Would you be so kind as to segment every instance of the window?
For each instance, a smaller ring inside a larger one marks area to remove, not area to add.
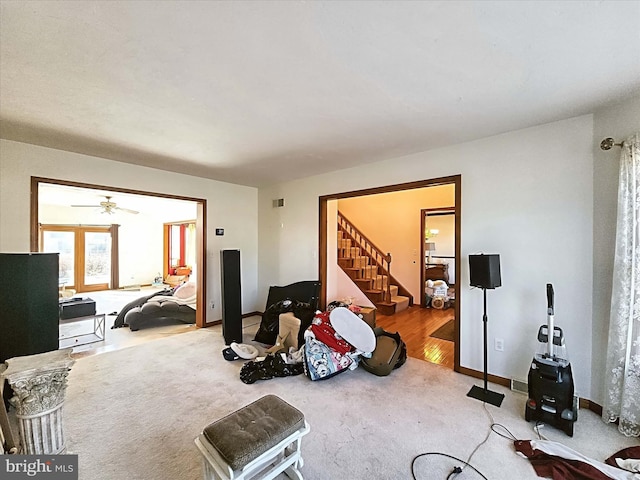
[[[165,270],[164,275],[174,275],[191,274],[196,262],[196,228],[195,221],[186,221],[184,222],[168,223],[164,224],[165,235],[164,258],[164,266]]]

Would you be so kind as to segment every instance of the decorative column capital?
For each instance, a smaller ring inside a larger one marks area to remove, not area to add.
[[[7,367],[0,375],[4,379],[8,381],[14,392],[11,402],[19,416],[29,416],[41,414],[55,408],[64,402],[67,377],[71,367],[75,362],[70,356],[72,349],[66,349],[28,356],[16,357],[6,360]]]

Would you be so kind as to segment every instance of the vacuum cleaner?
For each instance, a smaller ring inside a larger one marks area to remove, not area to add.
[[[564,431],[568,436],[573,436],[574,423],[577,419],[578,413],[577,397],[574,397],[574,385],[571,367],[566,350],[564,336],[561,328],[554,325],[554,292],[552,284],[547,284],[547,325],[540,326],[537,337],[539,343],[537,352],[534,357],[528,375],[528,398],[525,408],[525,421],[535,420],[555,426]]]

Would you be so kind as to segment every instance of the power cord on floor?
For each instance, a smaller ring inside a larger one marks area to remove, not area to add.
[[[414,469],[414,465],[417,459],[425,456],[434,455],[439,455],[453,459],[463,464],[463,467],[455,466],[445,479],[447,480],[451,480],[461,473],[462,473],[465,468],[469,467],[484,479],[488,480],[486,476],[484,475],[470,463],[471,459],[482,445],[486,443],[492,432],[502,437],[512,441],[518,440],[506,426],[496,423],[491,413],[487,408],[485,402],[483,402],[483,407],[491,422],[490,427],[484,439],[474,449],[469,456],[466,461],[445,453],[437,452],[429,452],[420,454],[414,457],[411,463],[411,471],[413,479],[417,480]],[[507,434],[502,433],[497,430],[499,428],[507,432]]]
[[[478,444],[468,457],[467,460],[459,473],[461,473],[470,463],[471,459],[481,446],[485,444],[489,438],[492,431],[492,428],[495,423],[495,421],[493,417],[487,408],[485,402],[483,402],[483,407],[485,411],[489,417],[491,424],[490,428],[487,432],[487,434],[482,442]]]
[[[464,467],[468,466],[471,468],[483,478],[486,480],[489,480],[483,474],[472,465],[468,464],[463,460],[454,456],[445,453],[439,452],[427,452],[419,454],[413,458],[411,465],[411,470],[413,479],[417,480],[414,469],[414,464],[419,458],[431,455],[436,455],[446,457],[457,461],[463,464],[465,464],[463,468],[456,466],[449,474],[446,478],[449,480],[455,475],[461,473]]]

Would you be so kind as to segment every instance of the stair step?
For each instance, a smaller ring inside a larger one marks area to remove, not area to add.
[[[390,292],[392,297],[397,296],[399,292],[398,291],[399,289],[397,285],[391,285],[390,288]]]
[[[410,301],[409,297],[403,296],[392,296],[391,301],[396,304],[395,311],[397,313],[401,311],[406,310],[409,306],[409,301]]]
[[[367,269],[365,268],[369,266],[369,257],[363,256],[358,256],[353,258],[353,267],[356,268]],[[364,277],[366,278],[370,278],[365,274]]]
[[[360,247],[349,247],[351,248],[347,249],[347,256],[351,258],[354,258],[360,256],[361,251]]]
[[[393,315],[395,312],[396,304],[394,303],[382,302],[377,302],[375,303],[377,310],[377,312],[382,315]]]
[[[361,280],[361,269],[357,268],[344,268],[343,266],[343,270],[355,283],[357,280]]]
[[[388,276],[386,275],[375,275],[374,280],[374,288],[377,289],[382,290],[386,290],[388,280]]]
[[[366,278],[375,278],[377,274],[378,270],[378,269],[377,265],[368,265],[365,267],[364,276]]]
[[[380,302],[384,301],[384,296],[385,292],[381,290],[373,289],[361,289],[368,299],[375,304],[377,304],[377,302]]]
[[[351,248],[351,239],[339,239],[338,242],[338,247],[342,249],[347,249]]]
[[[355,278],[357,279],[353,279],[354,283],[366,294],[366,291],[371,290],[372,281],[371,279]]]
[[[352,268],[353,262],[353,260],[349,258],[343,258],[339,257],[338,260],[338,264],[341,268],[345,269]]]

